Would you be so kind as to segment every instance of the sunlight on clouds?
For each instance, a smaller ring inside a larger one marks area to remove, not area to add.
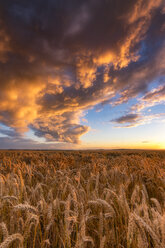
[[[132,23],[140,19],[141,18],[147,18],[151,16],[151,11],[155,8],[159,7],[162,3],[162,1],[160,0],[154,1],[156,0],[148,0],[144,2],[143,0],[139,0],[134,6],[134,7],[133,11],[129,14],[129,19],[128,17],[129,23]]]
[[[81,54],[81,58],[79,55],[78,57],[76,65],[76,71],[77,77],[80,82],[84,88],[86,88],[90,87],[93,83],[93,82],[96,78],[96,71],[97,67],[92,63],[91,54],[89,53],[90,54],[86,53],[88,54]]]
[[[99,66],[106,64],[109,64],[113,62],[115,57],[114,53],[110,51],[107,52],[99,55],[98,58],[94,58],[94,63],[95,63]]]
[[[44,87],[44,84],[39,83],[37,86],[37,81],[34,87],[34,84],[23,83],[22,88],[20,85],[17,89],[15,84],[14,90],[13,88],[13,84],[10,85],[9,90],[3,92],[3,98],[1,98],[0,109],[0,117],[2,121],[5,124],[11,126],[11,127],[21,131],[22,132],[26,131],[27,129],[28,124],[32,122],[38,115],[38,112],[40,108],[40,106],[36,104],[36,96],[39,96],[39,94]],[[11,91],[10,89],[11,86]]]
[[[8,0],[0,4],[0,58],[0,119],[2,123],[9,127],[13,128],[12,133],[8,133],[8,137],[14,133],[21,135],[31,129],[37,137],[43,137],[49,142],[80,143],[80,137],[89,131],[90,127],[80,124],[88,122],[83,114],[85,110],[92,109],[96,105],[103,106],[110,103],[112,107],[125,103],[142,93],[143,97],[137,99],[138,103],[132,106],[128,115],[113,119],[113,123],[123,124],[129,127],[145,124],[154,120],[165,117],[154,115],[142,116],[142,110],[157,103],[164,101],[164,85],[148,93],[148,87],[153,80],[164,75],[164,53],[162,40],[163,12],[162,1],[147,1],[141,0],[131,1],[119,1],[119,4],[112,4],[112,1],[90,1],[85,4],[81,1],[74,4],[66,1],[62,8],[54,1],[45,1],[41,0],[40,4],[34,1],[14,1]],[[142,41],[146,41],[144,48],[142,53]]]

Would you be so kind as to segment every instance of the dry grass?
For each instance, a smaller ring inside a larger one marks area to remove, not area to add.
[[[123,151],[108,152],[104,151],[92,152],[86,151],[82,152],[24,151],[0,151],[0,247],[6,248],[7,247],[43,248],[48,247],[69,248],[73,247],[78,248],[86,248],[90,247],[101,248],[120,248],[124,247],[133,248],[150,248],[152,247],[161,248],[165,247],[165,152]]]

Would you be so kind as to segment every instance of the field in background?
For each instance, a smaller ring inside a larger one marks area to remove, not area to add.
[[[0,248],[13,247],[37,248],[41,247],[64,248],[86,248],[90,247],[103,248],[120,248],[124,247],[133,248],[143,248],[152,247],[161,248],[165,247],[165,151],[0,151]]]

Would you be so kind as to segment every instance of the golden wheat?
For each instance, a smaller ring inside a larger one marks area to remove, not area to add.
[[[53,151],[0,151],[0,248],[9,247],[15,248],[19,247],[30,248],[44,248],[49,247],[56,248],[87,248],[91,247],[98,248],[115,248],[120,247],[137,248],[161,248],[165,247],[165,152],[123,151],[116,151],[112,152],[104,151],[61,151],[57,152]]]

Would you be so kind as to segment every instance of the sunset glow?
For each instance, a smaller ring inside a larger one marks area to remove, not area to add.
[[[104,0],[75,1],[59,0],[36,1],[32,0],[6,0],[0,2],[0,149],[117,149],[165,149],[165,5],[163,0],[143,0],[127,1],[120,0],[116,1]]]

